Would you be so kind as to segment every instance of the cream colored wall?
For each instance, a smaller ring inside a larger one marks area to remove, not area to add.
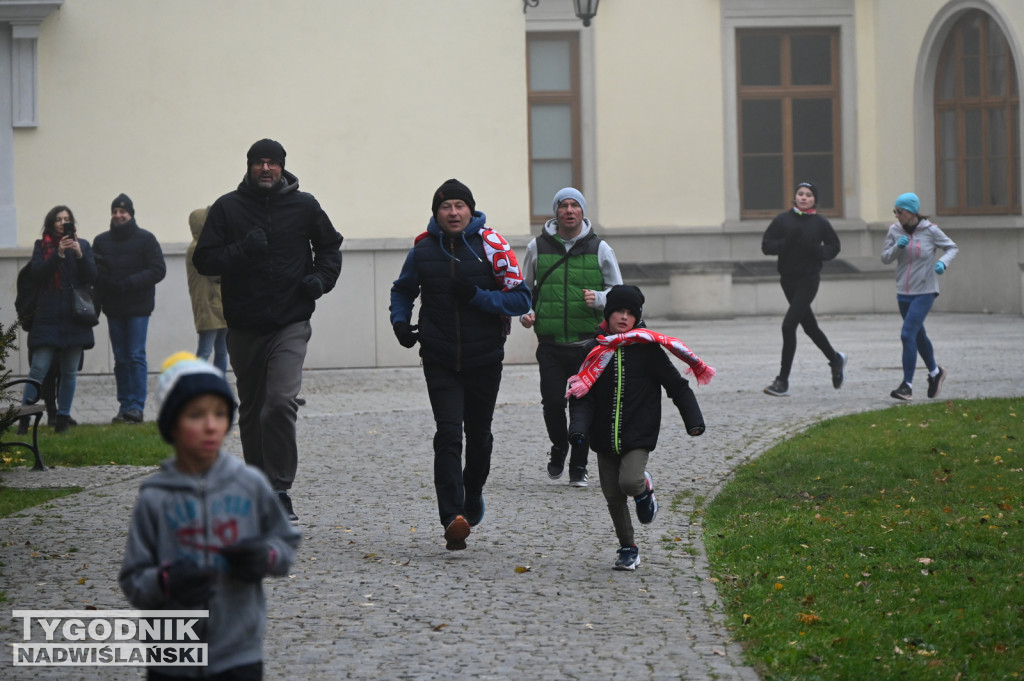
[[[713,1],[644,0],[642,12],[633,3],[615,2],[602,3],[596,20],[597,128],[598,187],[601,199],[600,223],[606,227],[688,227],[720,224],[724,218],[722,89],[719,2]]]
[[[426,226],[432,193],[447,177],[458,177],[472,188],[491,225],[510,232],[528,232],[527,137],[523,8],[516,2],[482,2],[478,0],[307,0],[287,3],[246,0],[143,2],[136,0],[67,1],[42,24],[39,42],[39,128],[15,131],[15,185],[19,245],[29,246],[38,235],[45,212],[56,203],[70,204],[87,239],[108,227],[110,201],[122,190],[134,198],[137,221],[167,243],[188,241],[187,214],[235,187],[245,171],[245,152],[253,141],[267,135],[282,142],[288,153],[287,168],[299,177],[301,188],[315,194],[345,237],[408,237]]]

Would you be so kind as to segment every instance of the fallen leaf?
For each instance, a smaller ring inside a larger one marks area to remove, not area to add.
[[[522,574],[531,571],[531,566],[516,566],[514,571],[518,574]]]

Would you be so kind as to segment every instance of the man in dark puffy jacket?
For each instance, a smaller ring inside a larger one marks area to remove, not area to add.
[[[291,521],[297,520],[289,493],[297,470],[296,418],[303,364],[311,334],[310,320],[318,299],[334,288],[342,267],[340,248],[343,239],[313,195],[300,191],[298,178],[284,169],[286,152],[279,142],[265,138],[254,143],[247,153],[247,173],[236,190],[222,196],[210,208],[192,260],[200,275],[221,276],[221,294],[228,331],[227,343],[230,362],[236,376],[239,405],[239,423],[244,459],[265,473]]]
[[[155,307],[155,287],[167,274],[161,247],[153,234],[137,225],[133,201],[124,192],[115,198],[111,206],[112,216],[109,230],[97,236],[92,247],[98,269],[97,290],[100,298],[102,311],[107,318],[113,358],[119,410],[112,420],[116,423],[142,423],[147,391],[148,365],[146,355],[146,345],[149,319]]]
[[[501,378],[504,345],[509,328],[509,316],[527,313],[530,306],[530,293],[522,278],[514,252],[499,234],[486,226],[486,214],[475,210],[475,201],[469,187],[452,178],[435,191],[427,230],[416,239],[391,290],[391,320],[396,337],[407,349],[419,342],[424,374],[436,426],[434,438],[434,479],[440,520],[448,550],[464,550],[471,527],[479,524],[484,516],[483,488],[489,473],[493,441],[491,423]],[[410,325],[413,306],[418,296],[420,300],[418,325]],[[462,465],[463,431],[465,435],[465,469]]]

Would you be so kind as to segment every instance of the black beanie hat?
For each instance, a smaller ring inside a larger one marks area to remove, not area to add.
[[[125,194],[121,192],[113,201],[111,205],[111,213],[116,208],[121,208],[125,210],[134,218],[135,213],[133,203],[131,199]]]
[[[469,207],[471,212],[475,212],[475,201],[469,188],[458,180],[453,178],[446,181],[435,191],[432,202],[432,214],[436,215],[438,207],[445,201],[458,199],[464,201]]]
[[[250,166],[255,161],[266,158],[277,161],[284,167],[286,154],[285,150],[280,143],[272,139],[264,138],[254,143],[247,152],[247,161]]]
[[[638,323],[642,317],[642,310],[645,299],[643,293],[638,287],[631,285],[614,285],[607,295],[604,310],[604,320],[608,320],[613,312],[620,309],[628,309],[635,317]]]
[[[808,188],[811,192],[814,198],[816,206],[818,199],[818,189],[813,183],[809,182],[801,182],[795,187],[794,193],[795,195],[795,191],[802,187]]]

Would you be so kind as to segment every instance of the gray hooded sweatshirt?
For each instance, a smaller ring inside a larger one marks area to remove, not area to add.
[[[908,232],[897,222],[889,226],[881,254],[881,263],[888,264],[896,260],[895,280],[898,294],[915,295],[939,293],[938,277],[934,269],[936,261],[942,261],[947,268],[958,253],[958,246],[938,226],[922,218],[912,233]],[[910,240],[908,245],[901,250],[897,245],[900,236],[907,236]],[[939,250],[944,251],[940,258],[935,256]]]
[[[208,644],[208,667],[163,667],[162,674],[187,676],[210,675],[228,669],[261,661],[266,618],[266,606],[261,582],[243,582],[229,575],[227,562],[220,556],[220,548],[254,537],[263,537],[275,556],[267,575],[287,575],[300,542],[300,534],[291,526],[263,473],[222,450],[212,467],[203,475],[188,475],[177,470],[173,458],[162,463],[161,469],[142,483],[131,522],[119,583],[131,606],[145,610],[182,608],[164,595],[157,576],[163,566],[184,557],[220,573],[214,594],[207,604],[194,608],[210,610],[202,640]]]

